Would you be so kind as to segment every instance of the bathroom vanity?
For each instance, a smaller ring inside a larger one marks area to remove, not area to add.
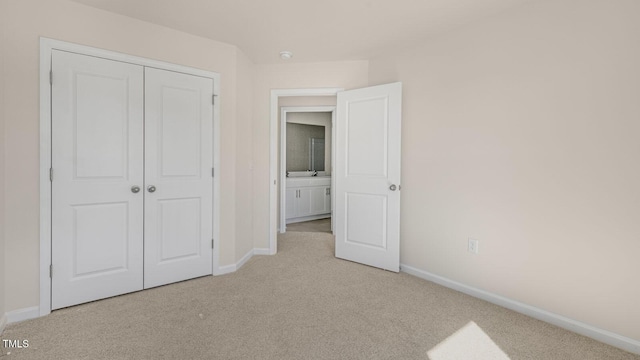
[[[331,176],[314,176],[312,177],[290,177],[286,178],[286,224],[327,218],[331,216]]]

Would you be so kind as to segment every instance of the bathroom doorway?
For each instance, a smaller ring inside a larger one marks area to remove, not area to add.
[[[332,173],[333,153],[332,149],[333,127],[336,106],[280,106],[280,179],[280,219],[279,223],[280,233],[288,231],[321,232],[333,233],[331,219],[333,208]]]

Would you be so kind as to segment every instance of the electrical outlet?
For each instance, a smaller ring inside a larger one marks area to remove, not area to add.
[[[474,254],[478,254],[479,252],[479,241],[475,239],[469,238],[468,241],[468,251]]]

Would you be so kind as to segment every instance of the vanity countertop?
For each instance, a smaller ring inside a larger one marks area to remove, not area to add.
[[[287,187],[293,187],[316,186],[329,186],[331,183],[331,176],[318,176],[314,177],[304,177],[286,178],[286,183]]]

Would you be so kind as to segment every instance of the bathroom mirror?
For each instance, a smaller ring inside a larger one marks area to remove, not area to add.
[[[325,138],[310,138],[309,147],[309,169],[312,171],[325,171]]]
[[[323,126],[294,123],[287,122],[286,137],[286,171],[325,171],[325,127]]]

